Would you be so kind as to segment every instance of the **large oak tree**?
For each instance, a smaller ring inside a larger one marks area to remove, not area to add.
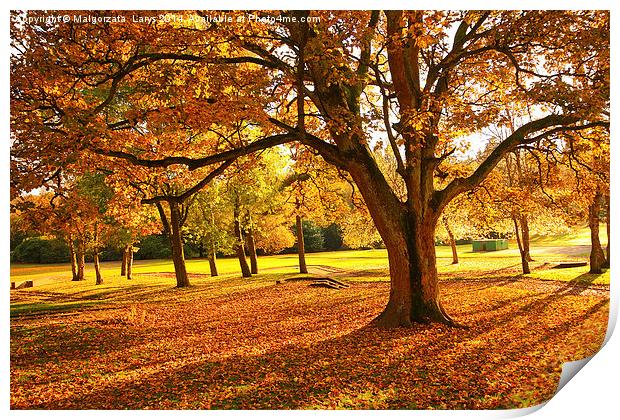
[[[182,165],[189,170],[212,165],[286,142],[298,141],[318,152],[326,161],[349,173],[362,195],[388,251],[391,283],[389,302],[376,323],[389,327],[432,321],[453,323],[440,303],[434,244],[435,227],[444,207],[458,195],[479,185],[506,153],[516,147],[565,132],[606,125],[609,90],[609,12],[600,11],[506,11],[450,12],[442,11],[302,12],[258,12],[258,16],[279,15],[280,20],[238,21],[245,13],[230,12],[233,23],[220,24],[198,19],[144,24],[27,23],[22,13],[12,14],[12,113],[14,190],[27,189],[82,153],[105,156],[148,168]],[[530,117],[505,138],[473,171],[446,179],[441,163],[453,153],[456,139],[502,122],[501,111],[510,102],[519,102]],[[157,137],[144,132],[155,119],[203,130],[245,119],[260,125],[265,136],[250,143],[190,143],[181,148],[159,143]],[[406,196],[397,195],[376,161],[372,148],[378,136],[395,156],[397,174],[405,185]],[[178,16],[200,18],[208,14],[188,12]],[[435,181],[441,171],[442,183]]]

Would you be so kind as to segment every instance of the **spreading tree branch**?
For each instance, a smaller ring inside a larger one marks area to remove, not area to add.
[[[498,145],[470,176],[466,177],[457,177],[442,190],[436,191],[433,195],[434,206],[438,209],[443,208],[452,198],[461,193],[472,189],[479,185],[493,169],[506,153],[510,152],[520,145],[532,143],[561,131],[576,131],[599,126],[609,126],[609,122],[602,121],[598,122],[593,122],[582,125],[573,125],[579,120],[576,116],[556,115],[549,115],[540,119],[529,122],[520,127]],[[550,129],[540,134],[529,138],[530,134],[539,132],[546,129]]]
[[[178,195],[174,195],[164,194],[141,200],[142,204],[155,204],[163,201],[170,202],[174,202],[181,204],[199,191],[215,178],[223,173],[225,169],[231,165],[235,159],[231,159],[224,162],[217,168],[211,172],[191,188],[187,190],[183,193]]]
[[[143,159],[131,153],[120,151],[108,150],[96,147],[90,147],[89,150],[97,154],[117,158],[123,159],[135,165],[153,168],[162,168],[177,164],[187,166],[189,170],[194,170],[199,168],[233,159],[282,144],[297,140],[296,134],[290,133],[285,133],[262,138],[245,146],[225,151],[201,158],[191,158],[183,156],[171,156],[159,159]]]

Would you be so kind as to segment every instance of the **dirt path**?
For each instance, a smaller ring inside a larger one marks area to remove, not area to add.
[[[560,254],[570,256],[580,256],[589,254],[591,249],[591,245],[572,245],[570,246],[538,246],[532,249],[533,253],[548,254],[553,254],[557,255]]]
[[[320,275],[342,275],[347,273],[351,270],[346,270],[330,266],[324,265],[309,265],[307,266],[309,274]]]
[[[489,278],[485,279],[446,279],[441,281],[441,283],[448,284],[460,284],[464,286],[482,287],[486,288],[493,287],[507,287],[543,293],[559,293],[569,295],[594,296],[604,298],[608,298],[610,289],[609,285],[603,285],[599,284],[593,285],[583,284],[572,282],[568,282],[553,280],[545,280],[529,278],[523,278],[518,277],[505,277],[494,279]]]

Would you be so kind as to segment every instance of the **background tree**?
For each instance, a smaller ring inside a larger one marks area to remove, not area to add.
[[[236,175],[228,177],[225,183],[225,198],[233,216],[231,229],[235,243],[234,248],[239,260],[243,278],[258,273],[258,263],[256,237],[257,232],[263,231],[262,235],[267,236],[266,231],[260,226],[273,227],[274,222],[285,222],[281,219],[272,217],[281,206],[280,187],[284,173],[282,168],[286,166],[287,162],[285,158],[277,148],[237,160],[231,170]],[[250,259],[250,266],[247,265],[246,254]]]
[[[312,228],[304,219],[310,219],[322,225],[326,226],[337,221],[348,208],[345,197],[349,188],[342,174],[318,156],[310,149],[302,145],[294,144],[290,149],[291,157],[293,163],[287,176],[283,182],[282,187],[288,207],[285,211],[293,216],[295,220],[296,249],[298,256],[300,273],[308,273],[305,257],[306,245],[305,231]],[[322,244],[313,246],[316,250],[322,248]]]
[[[216,260],[216,254],[218,251],[227,252],[231,251],[233,246],[232,237],[227,229],[228,210],[222,196],[224,187],[221,182],[213,182],[208,189],[202,191],[197,194],[190,208],[185,228],[188,231],[184,234],[187,238],[191,238],[192,242],[196,245],[200,252],[201,258],[205,252],[209,262],[211,276],[218,276]]]
[[[446,240],[449,244],[451,248],[452,258],[452,264],[458,264],[459,262],[456,239],[471,239],[477,235],[477,231],[469,219],[469,215],[471,211],[470,198],[463,196],[458,197],[445,208],[441,218],[441,222],[437,230],[437,237]]]
[[[608,263],[609,257],[609,226],[607,230],[607,247],[608,253],[606,258],[602,247],[599,235],[601,215],[605,215],[608,226],[610,217],[608,204],[610,172],[609,134],[607,130],[594,129],[576,133],[564,133],[561,137],[564,153],[559,154],[556,147],[552,145],[547,149],[547,153],[553,156],[558,155],[561,161],[569,171],[572,176],[565,177],[567,192],[564,197],[564,202],[573,202],[565,205],[569,215],[578,216],[585,213],[591,236],[590,272],[600,274]]]
[[[112,218],[106,214],[108,209],[108,204],[114,194],[112,190],[105,182],[105,175],[101,173],[86,173],[77,180],[76,187],[76,191],[80,198],[79,203],[81,204],[83,214],[88,214],[89,222],[84,235],[86,244],[92,253],[97,285],[103,284],[104,280],[101,272],[100,261],[100,253],[112,231],[119,227]]]
[[[114,194],[108,202],[107,210],[106,214],[113,219],[116,225],[115,229],[108,234],[108,242],[121,249],[122,253],[120,276],[124,276],[130,281],[133,276],[133,267],[134,253],[140,249],[135,246],[142,238],[160,231],[160,227],[158,223],[158,217],[155,210],[150,206],[145,206],[134,200],[128,199],[127,194],[120,194],[112,188]]]

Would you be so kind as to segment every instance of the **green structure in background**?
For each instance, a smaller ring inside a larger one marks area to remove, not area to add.
[[[505,239],[482,239],[480,240],[474,240],[472,243],[473,248],[473,252],[486,251],[496,251],[506,249],[508,249],[508,241]]]

